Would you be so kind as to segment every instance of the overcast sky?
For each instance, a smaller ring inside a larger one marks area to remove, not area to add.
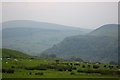
[[[2,18],[3,22],[7,21],[16,20],[33,20],[42,22],[46,22],[59,24],[71,26],[85,28],[97,28],[101,26],[101,25],[108,24],[117,24],[118,22],[118,3],[116,2],[6,2],[2,3]]]

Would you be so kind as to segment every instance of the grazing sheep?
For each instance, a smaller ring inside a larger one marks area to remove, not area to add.
[[[5,63],[8,64],[8,62]]]
[[[1,58],[0,58],[1,61],[3,59]]]
[[[32,60],[29,60],[30,63]]]
[[[16,59],[14,59],[14,61],[19,61]]]
[[[9,60],[11,58],[6,58]]]
[[[120,69],[117,70],[120,71]]]

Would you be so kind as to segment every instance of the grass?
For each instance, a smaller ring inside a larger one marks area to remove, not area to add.
[[[5,78],[119,78],[119,76],[117,75],[104,75],[96,73],[79,73],[76,71],[79,70],[79,69],[82,70],[95,70],[97,69],[89,68],[84,68],[84,69],[80,66],[84,65],[88,65],[84,63],[80,63],[82,64],[79,66],[75,66],[75,65],[72,67],[77,67],[77,69],[75,70],[71,71],[76,74],[72,75],[70,74],[71,72],[67,71],[58,71],[53,69],[43,70],[27,70],[23,68],[26,67],[31,67],[40,66],[40,64],[43,64],[50,65],[56,62],[54,61],[47,61],[43,59],[19,59],[20,58],[16,59],[19,61],[15,61],[15,59],[13,58],[10,59],[4,58],[2,62],[3,62],[3,68],[7,69],[11,69],[11,66],[14,66],[15,73],[11,74],[7,73],[3,73],[2,77]],[[105,64],[99,64],[100,68],[98,69],[97,70],[108,70],[113,71],[117,70],[119,69],[115,67],[118,65],[113,65],[114,67],[113,69],[105,68],[102,66]],[[45,74],[43,75],[35,75],[35,73],[40,73],[38,72],[42,72]],[[88,64],[92,66],[93,65],[95,64]],[[31,72],[32,74],[30,75],[29,73]],[[7,64],[5,63],[8,62]],[[63,63],[65,62],[60,62]],[[63,64],[58,64],[61,65]],[[74,61],[73,63],[75,63]]]
[[[116,65],[102,64],[97,64],[80,62],[76,62],[64,61],[63,59],[55,58],[50,58],[36,57],[30,56],[21,52],[14,50],[5,49],[0,49],[1,50],[2,50],[3,56],[2,61],[0,58],[0,63],[2,66],[3,74],[2,72],[2,77],[5,78],[120,78],[119,74],[117,72],[120,67],[120,66]],[[99,66],[100,67],[96,69],[92,67],[95,65]],[[56,60],[60,60],[60,62],[58,63],[56,63]],[[113,66],[114,67],[110,69],[109,66]],[[9,73],[9,71],[14,71],[13,73]],[[99,73],[94,72],[96,71],[99,71]],[[74,64],[72,66],[70,63]],[[108,67],[103,67],[106,65]],[[79,71],[84,71],[82,72],[77,72]],[[93,73],[88,73],[91,71]],[[76,65],[75,64],[79,64],[80,65]],[[82,66],[84,65],[85,67]],[[87,66],[89,65],[90,67]],[[35,74],[38,73],[37,75]],[[72,72],[71,70],[72,68]]]
[[[27,58],[25,57],[29,58],[33,57],[22,52],[16,50],[4,49],[0,49],[0,52],[2,52],[2,57],[20,57],[24,58],[22,57]]]

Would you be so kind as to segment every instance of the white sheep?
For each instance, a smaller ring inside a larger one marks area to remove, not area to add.
[[[31,62],[33,60],[28,60]]]
[[[14,59],[14,61],[19,61],[16,59]]]
[[[6,58],[9,59],[11,58]]]

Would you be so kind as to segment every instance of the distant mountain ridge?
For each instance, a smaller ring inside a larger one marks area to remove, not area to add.
[[[61,30],[76,30],[81,29],[81,31],[84,30],[90,30],[88,29],[84,29],[71,26],[67,26],[59,24],[52,23],[44,22],[35,21],[29,20],[15,20],[11,21],[3,22],[2,24],[3,28],[2,26],[3,30],[5,28],[13,28],[20,27],[33,28],[37,28],[48,29]],[[10,25],[11,25],[11,26],[10,27]],[[43,28],[43,26],[44,26],[44,27]]]
[[[64,58],[68,58],[72,56],[80,57],[81,58],[86,61],[95,62],[109,63],[111,61],[118,62],[118,33],[119,25],[117,24],[107,24],[109,25],[104,25],[101,27],[85,35],[79,35],[65,38],[63,41],[58,44],[53,46],[53,47],[48,49],[43,52],[44,53],[51,54],[55,54],[59,56]]]
[[[39,56],[41,52],[48,48],[52,47],[53,45],[58,43],[64,39],[66,37],[80,34],[83,35],[91,31],[92,30],[79,28],[74,27],[61,25],[57,24],[42,22],[33,21],[29,20],[16,20],[14,21],[10,21],[2,23],[2,38],[3,42],[2,40],[3,45],[1,45],[5,48],[9,48],[18,50],[23,51],[31,55]]]

